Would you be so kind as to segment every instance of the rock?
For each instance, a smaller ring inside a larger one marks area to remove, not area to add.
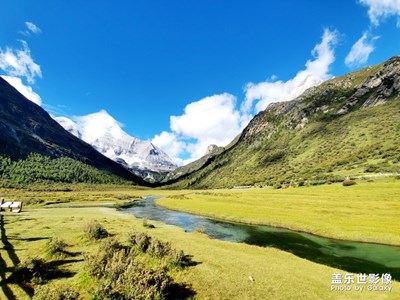
[[[308,122],[308,118],[307,117],[303,117],[305,118],[302,118],[300,123],[296,125],[295,129],[303,129]]]
[[[207,147],[206,155],[213,153],[217,148],[218,150],[218,146],[214,144],[212,144]]]

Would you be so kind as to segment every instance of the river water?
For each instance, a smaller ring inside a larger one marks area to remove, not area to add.
[[[134,215],[138,218],[145,218],[181,227],[188,232],[201,228],[203,232],[213,239],[277,248],[314,262],[327,265],[347,271],[357,273],[390,273],[394,279],[400,280],[400,247],[368,243],[336,240],[296,231],[268,226],[249,225],[217,220],[210,218],[171,210],[155,205],[155,201],[158,197],[150,196],[143,200],[137,201],[133,206],[122,210]]]

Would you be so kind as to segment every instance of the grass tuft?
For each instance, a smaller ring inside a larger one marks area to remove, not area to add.
[[[358,184],[356,182],[356,181],[349,179],[347,179],[343,181],[342,184],[342,185],[346,187],[346,186],[350,186]]]

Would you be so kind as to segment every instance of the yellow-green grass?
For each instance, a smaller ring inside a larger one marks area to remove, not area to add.
[[[181,196],[172,196],[158,200],[157,204],[171,209],[189,212],[225,220],[255,224],[264,224],[288,228],[317,234],[323,236],[340,239],[400,245],[400,180],[393,178],[389,179],[374,179],[374,183],[366,180],[358,180],[357,185],[346,187],[338,184],[282,189],[262,189],[222,190],[202,192],[195,192]]]
[[[78,256],[59,259],[61,269],[77,273],[71,278],[62,278],[51,281],[47,284],[68,282],[79,289],[85,300],[89,298],[88,290],[93,289],[93,283],[83,271],[82,253],[93,253],[99,242],[88,241],[84,236],[82,229],[88,219],[98,219],[110,233],[123,242],[130,230],[143,231],[159,239],[170,242],[174,248],[184,250],[198,264],[183,271],[175,271],[172,275],[176,282],[184,282],[191,285],[196,293],[195,299],[398,299],[400,295],[400,283],[392,282],[392,292],[331,292],[331,278],[333,273],[347,273],[327,266],[317,264],[276,249],[213,240],[200,233],[186,233],[180,228],[155,222],[156,228],[149,230],[142,227],[142,221],[130,215],[116,211],[111,208],[94,207],[90,208],[28,208],[20,214],[2,213],[5,224],[1,227],[2,237],[0,251],[2,266],[0,270],[2,276],[8,277],[17,260],[23,261],[29,257],[46,257],[45,246],[48,237],[61,237],[70,245],[67,250]],[[7,299],[3,292],[11,293],[17,299],[29,299],[20,286],[1,281],[0,299]],[[255,281],[250,281],[249,276],[253,277]]]
[[[182,193],[182,191],[170,191],[158,189],[146,189],[142,187],[135,187],[127,185],[101,185],[77,184],[53,185],[51,186],[35,184],[24,189],[4,188],[0,188],[0,198],[5,198],[6,201],[23,201],[24,205],[35,206],[51,205],[64,203],[70,205],[106,205],[121,204],[133,199],[139,199],[146,195],[169,195]]]

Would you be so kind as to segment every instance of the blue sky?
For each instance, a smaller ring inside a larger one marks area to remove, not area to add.
[[[116,121],[112,126],[123,124],[123,128],[127,133],[142,139],[152,140],[180,163],[199,157],[205,152],[207,144],[214,143],[223,146],[242,130],[252,116],[272,102],[289,100],[305,89],[333,76],[337,76],[370,64],[376,64],[400,53],[400,1],[356,0],[318,1],[210,1],[39,1],[3,0],[0,15],[0,74],[14,78],[14,84],[29,88],[40,97],[40,105],[54,115],[72,118],[107,111]]]

